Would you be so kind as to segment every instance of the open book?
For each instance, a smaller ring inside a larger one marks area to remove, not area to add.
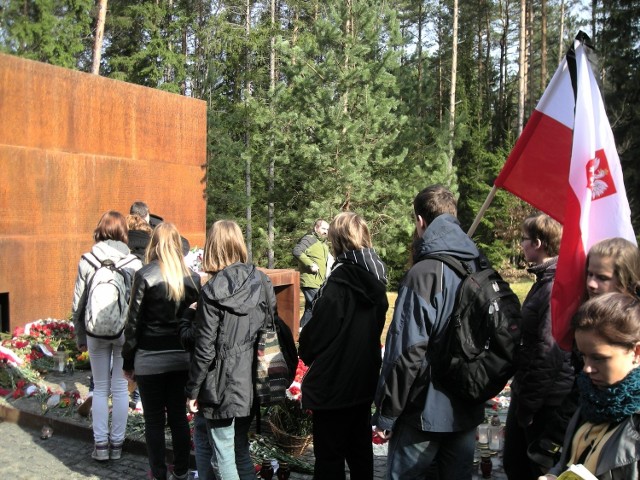
[[[557,480],[598,480],[597,477],[590,472],[581,464],[572,464],[561,475],[557,477]]]

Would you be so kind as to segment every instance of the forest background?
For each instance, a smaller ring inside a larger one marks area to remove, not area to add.
[[[318,217],[329,219],[344,209],[358,212],[368,221],[378,253],[389,264],[392,281],[397,281],[407,266],[413,228],[411,202],[417,192],[431,183],[445,183],[459,195],[459,219],[466,230],[471,224],[534,107],[580,28],[589,34],[597,52],[591,58],[617,144],[636,231],[640,225],[640,168],[635,160],[640,153],[639,83],[640,51],[640,0],[482,0],[88,0],[0,0],[0,51],[205,100],[208,105],[208,140],[206,174],[207,225],[220,218],[232,218],[243,226],[253,263],[270,268],[288,268],[296,265],[290,250]],[[520,265],[520,223],[533,209],[510,194],[500,191],[473,237],[498,268],[514,268]]]

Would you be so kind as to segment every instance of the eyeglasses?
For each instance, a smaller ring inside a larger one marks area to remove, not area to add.
[[[531,241],[532,239],[533,238],[529,237],[522,236],[521,238],[521,242],[527,241],[527,240]]]

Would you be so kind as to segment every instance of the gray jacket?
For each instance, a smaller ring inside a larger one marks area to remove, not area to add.
[[[375,400],[377,409],[372,421],[379,429],[393,430],[397,420],[420,430],[432,432],[456,432],[469,430],[481,423],[484,417],[484,404],[471,404],[455,397],[431,381],[428,345],[434,339],[439,339],[446,330],[455,303],[456,293],[461,281],[457,273],[437,259],[420,259],[429,254],[444,254],[453,256],[474,266],[480,254],[472,240],[463,232],[457,219],[450,215],[444,214],[439,216],[429,225],[424,234],[414,245],[414,264],[401,282],[392,321],[386,339],[384,357]]]
[[[76,342],[78,346],[86,346],[87,342],[86,337],[87,335],[84,320],[84,311],[87,299],[87,285],[96,269],[85,258],[81,258],[78,265],[78,272],[75,283],[72,307],[72,316],[76,337]],[[111,240],[107,240],[98,242],[92,246],[91,252],[98,260],[102,261],[108,259],[112,260],[117,263],[131,254],[127,245],[123,242]],[[130,270],[131,274],[128,278],[133,278],[135,272],[143,266],[138,258],[134,259],[123,268]],[[129,291],[132,285],[128,285]]]
[[[622,421],[621,425],[608,440],[602,448],[595,474],[599,480],[640,480],[640,411]],[[582,422],[579,409],[570,421],[567,431],[560,460],[548,473],[558,475],[565,470],[571,450],[572,443],[575,433]]]

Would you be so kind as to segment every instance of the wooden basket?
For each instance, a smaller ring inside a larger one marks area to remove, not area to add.
[[[307,447],[312,442],[312,435],[304,436],[305,437],[293,435],[283,431],[270,420],[267,420],[276,444],[279,447],[284,451],[289,454],[296,457],[302,455]]]

